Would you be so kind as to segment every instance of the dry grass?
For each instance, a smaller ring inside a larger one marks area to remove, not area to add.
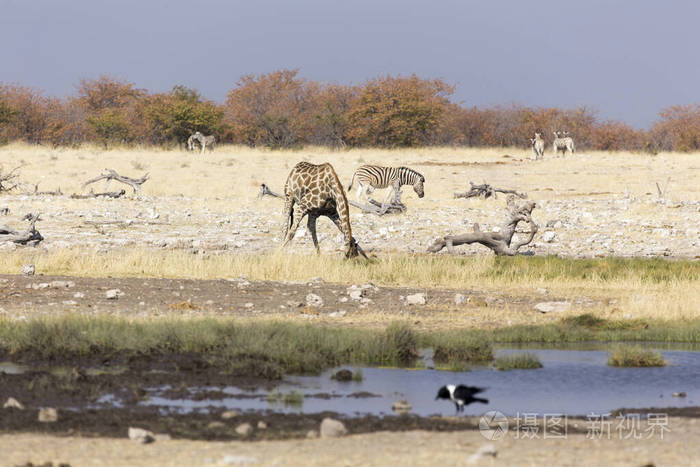
[[[536,296],[539,301],[551,300],[535,293],[537,288],[547,288],[552,296],[573,301],[582,296],[606,301],[606,305],[590,309],[602,318],[622,319],[631,314],[635,317],[670,320],[700,318],[700,262],[684,261],[601,259],[585,260],[548,258],[497,258],[492,256],[460,257],[445,255],[383,255],[380,260],[364,261],[346,261],[334,256],[276,254],[202,256],[179,250],[162,251],[136,250],[86,254],[75,250],[61,250],[50,252],[24,249],[3,254],[0,273],[14,274],[27,262],[35,263],[37,273],[94,277],[153,277],[211,279],[242,276],[255,280],[290,280],[307,281],[314,277],[321,277],[327,282],[360,284],[371,281],[379,285],[448,288],[478,290],[505,295]],[[502,311],[489,308],[484,310],[486,320],[502,321]]]
[[[548,152],[543,161],[531,161],[529,150],[517,148],[431,148],[406,150],[355,149],[347,151],[331,151],[326,148],[312,147],[296,151],[274,151],[235,146],[218,146],[215,152],[202,155],[176,150],[144,149],[121,149],[105,150],[96,148],[68,149],[13,144],[0,148],[0,157],[8,167],[23,164],[21,179],[33,185],[39,182],[42,190],[52,190],[60,186],[64,193],[80,192],[82,183],[107,167],[129,176],[140,176],[146,171],[151,173],[151,180],[144,185],[144,194],[151,196],[172,196],[182,194],[197,198],[241,201],[255,197],[259,183],[265,182],[279,191],[293,165],[301,160],[333,163],[343,183],[348,183],[356,167],[365,163],[411,166],[426,176],[426,198],[420,202],[423,207],[464,204],[452,199],[452,192],[466,188],[469,181],[489,183],[537,194],[537,198],[542,200],[585,195],[592,193],[629,193],[638,196],[656,192],[655,181],[663,185],[667,178],[672,178],[668,188],[669,198],[679,200],[700,199],[698,154],[663,153],[653,156],[623,152],[581,152],[570,158],[552,158]],[[405,190],[407,196],[416,197],[410,190]]]

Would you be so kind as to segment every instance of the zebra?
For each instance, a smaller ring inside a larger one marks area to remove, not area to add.
[[[199,130],[192,135],[188,139],[187,144],[190,151],[194,150],[194,142],[197,141],[201,148],[201,153],[204,153],[205,148],[209,147],[209,150],[212,151],[216,142],[215,136],[211,135],[207,136],[203,135]]]
[[[365,165],[356,170],[347,191],[352,189],[355,179],[358,181],[357,202],[362,204],[362,193],[368,199],[370,194],[376,189],[391,187],[388,191],[382,203],[381,214],[385,213],[388,207],[387,203],[393,193],[394,197],[398,196],[401,186],[406,185],[412,185],[415,192],[419,198],[424,198],[424,185],[425,179],[423,175],[407,167],[388,167],[369,165]]]
[[[575,147],[574,143],[573,138],[570,137],[568,132],[559,132],[555,131],[554,133],[553,150],[554,154],[557,155],[560,149],[564,155],[569,154],[573,155],[575,151]]]
[[[531,138],[530,140],[532,147],[533,153],[536,160],[543,156],[544,152],[544,148],[545,146],[544,141],[541,136],[541,133],[535,133],[535,138]]]

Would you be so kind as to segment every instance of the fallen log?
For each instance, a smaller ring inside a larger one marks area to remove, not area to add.
[[[391,213],[404,212],[407,208],[400,200],[400,192],[399,192],[383,214],[381,211],[381,203],[369,198],[371,205],[362,205],[348,199],[348,203],[364,212],[379,215]],[[282,199],[284,199],[284,195],[274,192],[264,183],[262,183],[257,197],[261,198],[267,195]]]
[[[479,185],[477,185],[470,181],[471,189],[467,192],[454,192],[454,198],[461,198],[482,197],[485,199],[493,196],[495,200],[497,197],[496,193],[512,194],[523,199],[527,199],[527,194],[518,192],[515,190],[499,188],[494,187],[486,183]]]
[[[18,179],[19,175],[17,171],[22,168],[25,164],[22,164],[5,173],[3,171],[1,166],[0,169],[0,192],[5,191],[10,191],[20,186],[20,183]]]
[[[29,221],[29,227],[23,231],[18,231],[6,226],[0,226],[0,241],[4,241],[16,243],[24,245],[29,244],[36,245],[43,240],[43,236],[36,230],[35,225],[39,218],[39,214],[28,213],[23,219]]]
[[[491,249],[497,256],[515,256],[518,252],[519,248],[530,243],[538,230],[538,226],[532,219],[531,214],[536,205],[534,201],[530,201],[516,205],[515,197],[512,193],[507,200],[508,218],[499,232],[481,232],[478,224],[474,224],[473,232],[459,235],[437,238],[427,250],[431,253],[436,253],[446,247],[451,254],[455,253],[454,247],[463,244],[479,243]],[[527,239],[511,244],[518,222],[526,222],[531,226]]]
[[[96,182],[105,178],[104,192],[108,192],[109,183],[113,180],[123,183],[132,187],[135,193],[141,194],[141,185],[149,179],[149,174],[147,173],[138,179],[133,178],[120,175],[113,169],[105,169],[106,173],[103,173],[99,176],[85,182],[82,186],[83,190],[88,185]]]
[[[125,195],[126,191],[122,189],[118,191],[95,193],[91,190],[89,194],[74,194],[70,195],[70,198],[75,199],[83,199],[104,197],[111,198],[119,198],[124,195]]]

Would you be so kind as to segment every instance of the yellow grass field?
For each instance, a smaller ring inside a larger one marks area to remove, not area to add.
[[[183,195],[208,201],[224,201],[233,210],[238,208],[237,204],[254,198],[261,182],[280,192],[288,173],[298,161],[332,162],[343,183],[349,183],[355,169],[361,164],[402,165],[413,167],[426,176],[426,198],[422,202],[423,207],[462,204],[452,200],[452,192],[469,188],[469,180],[478,183],[487,182],[497,187],[515,188],[541,200],[576,197],[599,194],[629,194],[636,196],[656,195],[656,182],[663,186],[669,177],[668,198],[674,200],[700,200],[700,154],[662,153],[655,156],[625,152],[580,152],[571,157],[553,158],[548,147],[543,160],[533,161],[529,150],[520,148],[432,148],[396,150],[356,149],[345,151],[331,151],[326,148],[313,147],[292,151],[275,151],[237,146],[218,146],[215,151],[203,154],[174,150],[144,149],[120,149],[106,150],[94,148],[73,149],[32,146],[14,144],[0,148],[0,163],[7,169],[22,164],[21,178],[32,185],[38,183],[40,190],[53,190],[60,187],[64,193],[81,192],[82,183],[99,174],[102,169],[111,168],[122,174],[134,177],[149,171],[152,179],[142,187],[146,196],[170,196]],[[403,192],[411,193],[409,186]]]

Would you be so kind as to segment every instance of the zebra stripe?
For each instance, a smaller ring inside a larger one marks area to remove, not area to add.
[[[369,185],[376,189],[386,188],[391,185],[394,181],[398,180],[401,185],[414,185],[419,181],[424,182],[425,180],[421,174],[407,167],[385,167],[381,166],[365,165],[356,170],[348,190],[351,189],[356,178],[362,185]]]

